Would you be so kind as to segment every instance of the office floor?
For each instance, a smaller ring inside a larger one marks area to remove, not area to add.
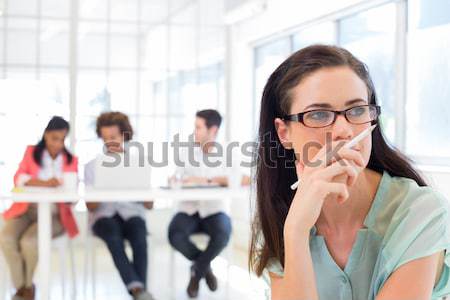
[[[233,261],[229,269],[229,280],[227,285],[227,264],[225,258],[219,257],[213,263],[213,269],[219,279],[219,289],[214,293],[209,291],[203,280],[201,284],[198,300],[260,300],[264,299],[264,283],[260,280],[250,276],[247,270],[245,251],[233,249],[231,257]],[[86,293],[83,292],[84,264],[84,249],[76,246],[74,252],[76,268],[77,293],[76,300],[121,300],[132,299],[127,293],[116,270],[113,265],[109,254],[103,245],[97,245],[96,282],[96,296],[93,298],[92,285],[88,284]],[[164,243],[156,243],[152,248],[153,254],[151,272],[151,291],[156,300],[182,300],[189,299],[185,291],[189,276],[189,263],[180,255],[176,254],[175,273],[175,278],[169,278],[169,271],[170,248]],[[69,279],[66,283],[67,287],[65,299],[62,298],[61,287],[61,276],[57,252],[53,254],[52,267],[52,280],[51,299],[60,300],[71,299],[70,295],[71,291]]]

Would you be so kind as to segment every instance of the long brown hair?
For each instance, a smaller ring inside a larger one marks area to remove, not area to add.
[[[346,66],[352,69],[367,86],[370,104],[377,104],[376,93],[367,66],[356,58],[348,51],[340,47],[323,45],[313,45],[296,52],[284,61],[270,76],[265,86],[262,96],[258,137],[258,149],[256,153],[256,209],[252,229],[252,236],[249,255],[249,267],[260,277],[270,258],[277,259],[284,267],[284,244],[283,231],[284,225],[294,193],[289,187],[297,179],[294,163],[295,161],[294,151],[285,149],[280,143],[273,120],[289,114],[292,101],[290,94],[291,90],[300,83],[303,78],[322,68]],[[377,126],[372,133],[372,148],[370,158],[367,167],[380,173],[387,172],[392,176],[406,177],[415,180],[420,187],[426,185],[425,181],[412,166],[408,158],[387,143],[380,126]]]

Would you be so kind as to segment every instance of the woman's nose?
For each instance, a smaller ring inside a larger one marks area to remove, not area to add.
[[[348,122],[344,115],[338,115],[332,129],[333,137],[333,141],[346,140],[350,140],[353,136],[353,128],[352,124]]]

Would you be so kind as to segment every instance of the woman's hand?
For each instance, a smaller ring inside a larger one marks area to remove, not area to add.
[[[142,202],[142,203],[144,207],[145,208],[149,210],[153,209],[154,203],[154,201],[152,200],[148,201],[146,201]]]
[[[89,211],[92,212],[96,210],[100,205],[100,203],[96,202],[86,202],[86,206]]]
[[[329,201],[333,199],[341,203],[347,200],[349,196],[348,187],[353,185],[356,181],[358,174],[364,167],[364,161],[361,155],[357,150],[342,148],[337,151],[338,159],[328,157],[327,150],[330,151],[329,147],[323,147],[316,155],[310,163],[303,165],[297,161],[296,166],[297,176],[301,181],[291,204],[285,224],[284,231],[286,237],[303,235],[309,237],[309,231],[315,224],[320,214],[323,204],[325,200]],[[331,148],[334,149],[342,142],[333,142]]]
[[[183,179],[183,184],[191,184],[204,185],[208,184],[208,179],[205,177],[194,176],[190,176]]]
[[[61,185],[62,184],[60,180],[56,178],[52,178],[48,180],[42,180],[35,178],[33,178],[31,179],[25,183],[25,186],[47,187],[57,187]]]
[[[57,187],[61,185],[63,183],[60,180],[54,177],[50,179],[45,182],[45,186],[50,187]]]

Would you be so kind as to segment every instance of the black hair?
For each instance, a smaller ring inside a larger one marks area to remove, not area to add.
[[[35,146],[33,153],[33,158],[36,163],[40,166],[42,165],[42,156],[43,152],[46,148],[46,144],[44,136],[46,132],[58,130],[67,130],[69,133],[70,127],[68,122],[63,118],[58,116],[53,116],[45,129],[41,139]],[[64,145],[63,152],[67,156],[67,161],[70,165],[73,159],[73,155],[67,150]]]
[[[220,114],[217,110],[211,109],[207,109],[205,110],[201,110],[196,113],[196,117],[202,118],[205,119],[206,125],[208,129],[212,127],[213,126],[217,126],[219,129],[222,121],[222,118]]]

